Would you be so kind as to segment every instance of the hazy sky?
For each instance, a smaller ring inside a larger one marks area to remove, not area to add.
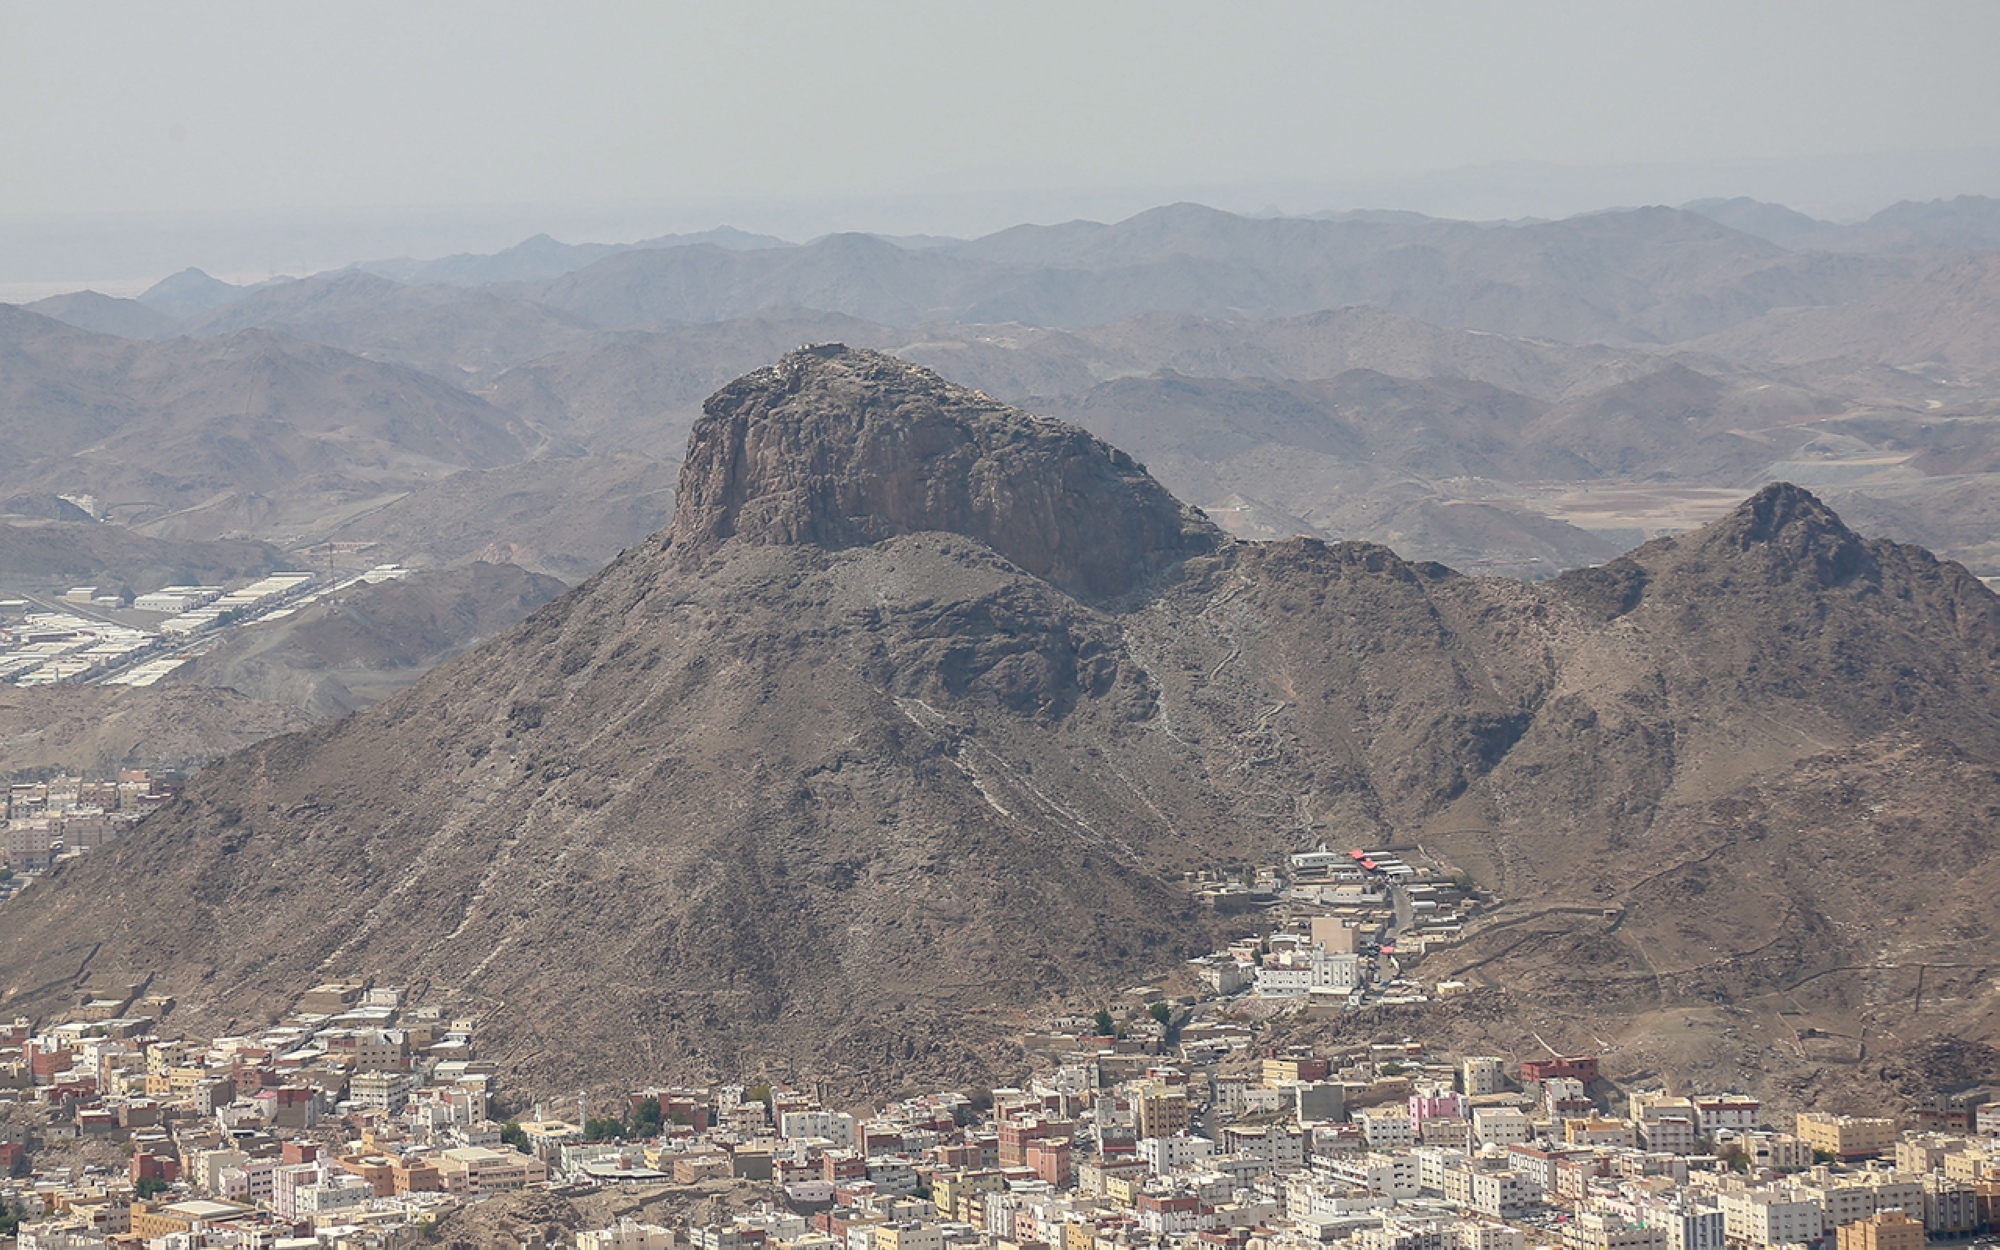
[[[1991,60],[2000,46],[2000,4],[1990,2],[1460,3],[899,2],[461,3],[450,0],[128,3],[0,2],[0,218],[115,212],[537,204],[818,202],[1003,191],[1029,215],[1059,213],[1079,190],[1122,188],[1139,207],[1149,194],[1269,195],[1288,212],[1333,207],[1342,187],[1398,187],[1426,173],[1527,161],[1582,168],[1676,168],[1681,181],[1631,182],[1632,193],[1695,189],[1775,194],[1767,168],[1838,169],[1827,157],[1921,153],[1931,186],[1881,187],[1880,201],[1991,186],[1949,187],[1954,150],[1985,149],[1969,169],[1991,171],[2000,128]],[[882,229],[991,227],[955,220],[883,222]],[[1741,188],[1713,186],[1715,168],[1741,168]]]

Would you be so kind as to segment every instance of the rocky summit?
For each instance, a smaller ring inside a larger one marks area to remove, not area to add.
[[[674,524],[516,627],[355,717],[248,748],[209,768],[133,836],[63,867],[8,906],[0,938],[0,1013],[48,1011],[103,979],[144,980],[216,1033],[273,1017],[303,983],[346,974],[407,984],[483,1016],[482,1046],[530,1086],[579,1069],[608,1081],[760,1070],[855,1089],[1014,1075],[1002,1027],[1172,969],[1218,932],[1178,882],[1183,869],[1262,861],[1301,847],[1417,842],[1448,856],[1504,901],[1494,921],[1424,966],[1482,989],[1433,1008],[1442,1037],[1614,1030],[1639,1063],[1763,1087],[1834,1079],[1783,1049],[1675,1051],[1669,1026],[1708,1012],[1906,1043],[1933,1032],[2000,1034],[1985,973],[2000,890],[1991,843],[2000,803],[2000,602],[1977,578],[1918,549],[1858,537],[1806,491],[1774,485],[1713,526],[1538,585],[1465,576],[1368,544],[1230,541],[1110,446],[879,353],[825,346],[798,351],[721,389],[692,433]],[[1926,968],[1930,1014],[1906,1018]]]

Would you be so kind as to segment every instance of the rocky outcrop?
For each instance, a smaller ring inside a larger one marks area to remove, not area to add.
[[[1128,456],[1070,425],[1026,413],[883,353],[828,344],[800,349],[724,388],[709,400],[693,432],[680,481],[671,545],[689,560],[704,558],[726,540],[838,549],[874,543],[896,535],[940,530],[975,539],[1021,568],[1082,600],[1100,602],[1129,593],[1188,556],[1214,550],[1223,536],[1205,517],[1177,501]]]

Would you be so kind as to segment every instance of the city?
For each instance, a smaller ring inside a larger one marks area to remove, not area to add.
[[[935,1091],[863,1107],[834,1105],[812,1085],[745,1074],[736,1083],[580,1092],[575,1101],[527,1101],[478,1050],[480,1019],[362,977],[302,987],[292,1010],[272,1026],[229,1037],[182,1037],[170,1026],[176,1002],[143,984],[93,987],[62,1020],[0,1026],[0,1196],[21,1250],[190,1246],[396,1248],[436,1243],[721,1250],[1118,1250],[1138,1246],[1214,1250],[1528,1250],[1713,1250],[1768,1246],[1898,1250],[1980,1235],[2000,1223],[2000,1086],[1937,1088],[1895,1117],[1776,1110],[1741,1092],[1670,1089],[1622,1078],[1611,1055],[1459,1055],[1412,1036],[1303,1047],[1273,1040],[1282,1024],[1330,1015],[1366,1022],[1373,1007],[1480,992],[1476,985],[1421,980],[1421,952],[1496,905],[1447,866],[1387,849],[1301,852],[1272,868],[1191,872],[1185,885],[1216,910],[1240,913],[1260,932],[1188,964],[1190,994],[1143,986],[1092,1012],[1050,1018],[1018,1039],[1035,1070],[1018,1088]]]

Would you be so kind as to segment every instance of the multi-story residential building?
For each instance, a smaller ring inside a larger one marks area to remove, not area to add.
[[[1790,1191],[1768,1190],[1739,1191],[1719,1194],[1719,1205],[1724,1217],[1726,1238],[1759,1246],[1775,1246],[1818,1241],[1823,1235],[1823,1220],[1819,1204],[1811,1199],[1795,1196]]]
[[[1667,1235],[1667,1250],[1724,1250],[1726,1235],[1725,1217],[1719,1208],[1692,1206],[1674,1206],[1654,1214],[1650,1221],[1664,1228]]]
[[[1214,1153],[1215,1143],[1206,1138],[1183,1134],[1174,1136],[1142,1138],[1139,1143],[1139,1154],[1153,1175],[1164,1176],[1202,1161]]]
[[[1542,1083],[1543,1093],[1543,1111],[1553,1120],[1575,1116],[1593,1114],[1594,1104],[1587,1094],[1584,1082],[1571,1077],[1552,1077]]]
[[[1524,1214],[1538,1200],[1538,1190],[1520,1173],[1510,1170],[1473,1172],[1469,1206],[1478,1213],[1497,1219],[1515,1219]]]
[[[1896,1139],[1895,1120],[1884,1117],[1858,1117],[1817,1112],[1800,1112],[1797,1117],[1797,1135],[1814,1149],[1845,1160],[1870,1157],[1892,1150]]]
[[[461,1147],[440,1152],[438,1166],[447,1193],[476,1195],[518,1190],[547,1179],[547,1165],[542,1161],[510,1149],[497,1150],[483,1147]]]
[[[1476,1221],[1453,1221],[1444,1227],[1444,1250],[1526,1250],[1526,1235],[1523,1230],[1505,1225]]]
[[[1601,1211],[1584,1211],[1563,1226],[1562,1237],[1565,1250],[1668,1250],[1668,1235],[1664,1228],[1646,1223],[1629,1221],[1625,1216]]]
[[[1698,1114],[1700,1128],[1703,1135],[1711,1136],[1720,1130],[1743,1132],[1760,1127],[1762,1122],[1761,1103],[1757,1100],[1741,1094],[1724,1094],[1711,1096],[1696,1096],[1692,1100]]]
[[[1347,1157],[1329,1160],[1322,1164],[1322,1170],[1328,1175],[1352,1187],[1363,1189],[1369,1193],[1395,1198],[1413,1198],[1420,1194],[1420,1171],[1417,1159],[1410,1154],[1371,1152]]]
[[[1406,1109],[1394,1107],[1375,1107],[1358,1111],[1352,1118],[1361,1128],[1371,1149],[1377,1150],[1406,1149],[1415,1144],[1414,1131]]]
[[[1413,1131],[1420,1132],[1424,1122],[1431,1118],[1443,1118],[1466,1119],[1468,1107],[1465,1096],[1440,1083],[1427,1081],[1418,1083],[1407,1100],[1408,1115]]]
[[[328,1222],[329,1218],[352,1214],[365,1209],[377,1195],[374,1187],[361,1177],[350,1175],[334,1175],[318,1183],[298,1188],[292,1197],[296,1219],[318,1223]]]
[[[1138,1197],[1136,1216],[1139,1229],[1156,1237],[1175,1236],[1199,1232],[1214,1226],[1216,1220],[1212,1211],[1205,1208],[1197,1197],[1143,1194]]]
[[[1482,1056],[1471,1056],[1463,1059],[1460,1064],[1460,1082],[1463,1092],[1470,1097],[1486,1096],[1505,1090],[1505,1071],[1504,1062],[1501,1058]]]
[[[1183,1085],[1169,1085],[1158,1082],[1147,1082],[1136,1088],[1132,1099],[1135,1128],[1139,1137],[1168,1137],[1187,1134],[1191,1122],[1190,1107],[1187,1088]]]
[[[357,1106],[392,1114],[402,1109],[411,1091],[418,1086],[416,1079],[402,1072],[382,1070],[369,1070],[356,1073],[349,1081],[349,1100]]]
[[[1986,1221],[1980,1214],[1980,1187],[1973,1183],[1958,1181],[1939,1175],[1926,1175],[1921,1179],[1922,1195],[1921,1218],[1927,1234],[1933,1238],[1964,1236]],[[1914,1216],[1919,1212],[1905,1206],[1904,1211]]]
[[[1838,1250],[1924,1250],[1926,1239],[1924,1225],[1901,1211],[1891,1211],[1878,1214],[1867,1219],[1842,1225],[1838,1230],[1837,1242]]]
[[[1506,1146],[1529,1141],[1531,1136],[1530,1120],[1525,1113],[1514,1107],[1479,1107],[1473,1109],[1471,1118],[1472,1136],[1480,1145],[1491,1143]]]
[[[275,1168],[271,1175],[272,1183],[271,1206],[280,1219],[293,1220],[300,1218],[297,1203],[297,1195],[302,1190],[319,1183],[322,1177],[322,1167],[316,1162],[281,1165]]]
[[[1636,1144],[1635,1128],[1629,1120],[1589,1117],[1569,1119],[1564,1122],[1565,1142],[1571,1146],[1594,1147],[1628,1147]]]
[[[1638,1122],[1638,1131],[1641,1145],[1647,1150],[1680,1155],[1695,1153],[1699,1139],[1699,1129],[1695,1118],[1681,1115],[1658,1115]]]
[[[1221,1131],[1221,1149],[1227,1153],[1242,1153],[1261,1159],[1270,1164],[1273,1170],[1287,1170],[1303,1166],[1305,1161],[1305,1143],[1303,1137],[1282,1125],[1273,1124],[1254,1129],[1226,1127]]]
[[[937,1224],[918,1221],[890,1221],[872,1227],[872,1250],[944,1250],[943,1231]]]
[[[1803,1139],[1791,1134],[1753,1132],[1743,1135],[1742,1144],[1754,1165],[1761,1169],[1792,1171],[1808,1167],[1813,1163],[1813,1149]]]
[[[617,1225],[603,1229],[582,1231],[577,1234],[577,1250],[675,1250],[676,1240],[673,1230],[661,1226],[635,1222],[627,1218]]]

